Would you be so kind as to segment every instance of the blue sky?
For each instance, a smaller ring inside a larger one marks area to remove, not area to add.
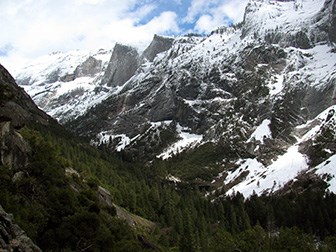
[[[35,58],[56,51],[65,51],[79,49],[98,50],[99,48],[112,49],[116,42],[132,45],[142,50],[148,45],[155,34],[174,36],[191,32],[206,34],[219,26],[242,21],[247,0],[121,0],[0,0],[0,21],[2,29],[0,36],[0,63],[9,58]]]

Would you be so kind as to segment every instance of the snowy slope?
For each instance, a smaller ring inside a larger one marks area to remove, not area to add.
[[[316,174],[317,174],[321,176],[325,179],[329,186],[328,189],[332,192],[336,192],[336,173],[335,169],[336,165],[336,155],[334,155],[316,167]]]
[[[286,153],[280,156],[269,165],[265,166],[256,159],[241,159],[236,162],[237,168],[233,171],[221,174],[226,176],[224,182],[225,185],[233,184],[241,175],[243,171],[246,175],[242,181],[229,189],[226,193],[229,195],[235,192],[240,192],[246,197],[248,197],[255,193],[259,195],[273,193],[282,188],[290,181],[295,180],[300,173],[305,172],[313,171],[326,181],[329,186],[328,189],[333,192],[336,192],[336,182],[335,155],[330,149],[329,151],[332,156],[315,167],[311,167],[308,162],[310,157],[300,152],[300,147],[299,146],[308,141],[317,138],[325,126],[326,128],[326,123],[333,124],[332,128],[336,133],[336,113],[332,112],[333,113],[332,117],[328,118],[330,111],[336,111],[336,106],[331,106],[311,121],[303,125],[297,126],[298,130],[305,128],[306,133],[302,136],[298,137],[297,143],[287,149]],[[335,134],[333,141],[336,140]]]
[[[109,118],[101,131],[90,127],[90,131],[96,131],[98,136],[109,127],[112,135],[125,134],[127,138],[131,139],[141,133],[140,127],[129,129],[124,122],[150,126],[152,122],[162,123],[167,120],[172,120],[189,129],[188,134],[194,134],[196,143],[225,141],[229,143],[239,141],[253,145],[254,155],[259,155],[262,148],[266,149],[265,138],[276,143],[288,129],[284,128],[300,125],[307,119],[311,118],[330,105],[330,94],[335,77],[336,61],[335,54],[331,52],[332,48],[326,41],[308,40],[309,48],[300,48],[300,38],[296,37],[297,32],[304,32],[307,36],[320,33],[314,22],[325,2],[308,0],[301,2],[250,1],[242,27],[219,28],[206,37],[192,36],[184,36],[176,38],[171,49],[157,56],[153,62],[148,62],[140,67],[137,74],[124,85],[118,95],[112,97],[112,103],[105,103],[100,110],[124,104],[119,110],[103,114],[102,118]],[[181,139],[173,143],[165,151],[177,150],[182,143],[188,143],[189,136],[181,136]],[[282,38],[276,43],[269,44],[267,35],[275,33]],[[286,144],[279,147],[282,153],[287,151],[290,145]],[[278,153],[264,162],[265,168]],[[169,157],[166,152],[156,155],[163,158]],[[318,96],[328,95],[328,99],[318,100]],[[295,134],[288,132],[286,137],[293,138]],[[285,116],[289,117],[288,124]],[[260,94],[260,89],[265,91]],[[241,106],[238,111],[236,106]],[[92,113],[98,114],[98,110]],[[199,141],[201,135],[203,140]]]
[[[184,128],[180,125],[178,123],[177,128],[178,136],[179,140],[171,145],[171,146],[164,150],[165,151],[157,156],[158,158],[167,159],[181,152],[185,149],[187,148],[191,148],[201,142],[203,137],[204,136],[200,135],[194,134],[187,132],[191,130],[187,128]]]
[[[298,150],[298,146],[296,145],[289,148],[285,154],[281,156],[269,166],[265,167],[255,159],[241,160],[237,163],[239,166],[236,171],[228,175],[224,182],[226,184],[230,183],[240,175],[241,171],[248,172],[248,174],[244,181],[228,190],[227,194],[231,194],[234,192],[241,192],[246,198],[254,193],[259,195],[265,193],[267,194],[272,193],[281,188],[288,182],[296,177],[298,173],[308,168],[306,158]]]
[[[258,0],[249,2],[245,16],[246,28],[259,33],[265,35],[271,30],[283,30],[291,33],[300,31],[307,26],[312,24],[312,22],[317,15],[317,11],[321,10],[324,4],[324,1],[318,0],[306,0],[280,1],[272,0],[268,1]]]
[[[20,72],[16,77],[17,81],[34,100],[38,106],[50,115],[62,122],[66,121],[67,119],[76,117],[84,113],[90,107],[100,102],[107,97],[108,91],[106,87],[100,87],[99,93],[95,90],[99,86],[103,71],[106,68],[111,52],[102,50],[95,53],[84,51],[57,52],[49,55],[38,58],[19,71]],[[100,62],[97,71],[92,74],[75,76],[76,68],[83,63],[91,57]]]

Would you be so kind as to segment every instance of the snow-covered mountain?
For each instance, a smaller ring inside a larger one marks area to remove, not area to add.
[[[92,144],[105,145],[113,151],[124,151],[131,159],[151,160],[157,157],[166,159],[189,149],[196,149],[207,143],[222,147],[225,151],[210,163],[223,171],[212,179],[211,187],[223,189],[228,194],[238,190],[247,196],[255,192],[259,194],[284,190],[299,178],[323,178],[330,185],[329,189],[335,191],[335,172],[332,168],[336,159],[335,99],[336,81],[336,0],[300,0],[292,1],[252,0],[247,4],[244,21],[231,27],[220,27],[207,36],[187,35],[172,39],[155,36],[151,44],[142,54],[133,48],[117,44],[112,52],[102,51],[92,54],[76,52],[54,54],[38,60],[25,68],[17,77],[18,82],[25,88],[39,106],[79,134],[92,138]]]
[[[107,66],[111,51],[101,50],[95,53],[83,51],[73,51],[65,53],[60,52],[56,52],[46,56],[41,57],[35,60],[29,65],[22,69],[16,77],[17,82],[28,92],[38,106],[52,116],[62,122],[80,115],[85,112],[87,108],[96,104],[106,98],[110,90],[106,85],[99,86],[104,70]]]

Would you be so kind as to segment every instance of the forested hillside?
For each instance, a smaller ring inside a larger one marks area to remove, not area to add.
[[[24,66],[16,77],[19,86],[9,72],[0,64],[0,251],[181,251],[185,252],[198,251],[336,251],[336,59],[335,55],[336,0],[275,1],[251,0],[246,7],[243,22],[227,27],[217,27],[209,35],[187,34],[172,38],[155,35],[151,44],[142,52],[129,46],[118,44],[111,50],[100,50],[94,53],[76,51],[50,54]]]

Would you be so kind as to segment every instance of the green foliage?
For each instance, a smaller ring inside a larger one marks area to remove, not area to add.
[[[101,205],[96,192],[100,181],[93,175],[89,175],[93,169],[99,170],[96,165],[108,163],[99,159],[99,154],[89,148],[82,148],[77,142],[76,146],[71,146],[72,142],[68,140],[56,138],[49,134],[43,135],[39,132],[25,127],[20,133],[29,143],[32,149],[29,165],[22,168],[22,176],[13,183],[11,179],[16,171],[1,167],[0,202],[6,210],[14,214],[16,221],[43,250],[50,251],[59,251],[63,250],[80,251],[84,250],[97,251],[108,251],[115,246],[116,249],[127,244],[128,248],[141,248],[141,244],[132,230],[122,222],[116,219],[107,208]],[[82,168],[83,176],[87,176],[87,184],[76,178],[66,177],[65,170],[70,164],[77,165]],[[91,160],[87,155],[92,155]]]
[[[313,141],[309,146],[308,151],[307,149],[307,154],[309,157],[309,164],[313,167],[321,163],[335,153],[336,149],[336,145],[335,141],[336,137],[335,129],[330,127],[324,127],[326,128],[322,128],[322,130],[318,136]]]
[[[232,155],[236,156],[237,154],[227,146],[219,146],[212,143],[206,143],[198,148],[187,151],[176,155],[172,160],[167,163],[168,171],[186,180],[192,180],[198,178],[205,180],[210,180],[217,174],[221,171],[222,167],[221,167],[215,163],[220,160],[224,157],[232,156]]]
[[[192,151],[166,162],[156,160],[150,165],[143,165],[133,162],[127,162],[91,147],[70,136],[57,131],[51,133],[46,129],[34,130],[25,127],[20,133],[32,146],[32,154],[29,165],[22,169],[23,176],[14,182],[11,180],[16,172],[0,165],[0,203],[9,212],[13,213],[17,222],[44,251],[141,251],[155,247],[162,250],[185,251],[333,251],[335,243],[336,221],[336,195],[308,189],[300,195],[292,193],[280,197],[274,196],[251,196],[248,200],[239,194],[228,197],[220,197],[213,200],[204,197],[199,185],[195,183],[195,178],[208,179],[207,173],[217,173],[216,161],[224,156],[238,154],[229,148],[217,148],[209,143],[198,150]],[[134,213],[157,223],[156,230],[138,226],[133,230],[123,221],[117,218],[115,209],[102,204],[98,197],[97,190],[101,185],[111,192],[113,202]],[[168,173],[172,173],[190,181],[176,184],[164,180]],[[68,168],[75,169],[78,173],[66,174]],[[138,237],[148,237],[150,242]]]

